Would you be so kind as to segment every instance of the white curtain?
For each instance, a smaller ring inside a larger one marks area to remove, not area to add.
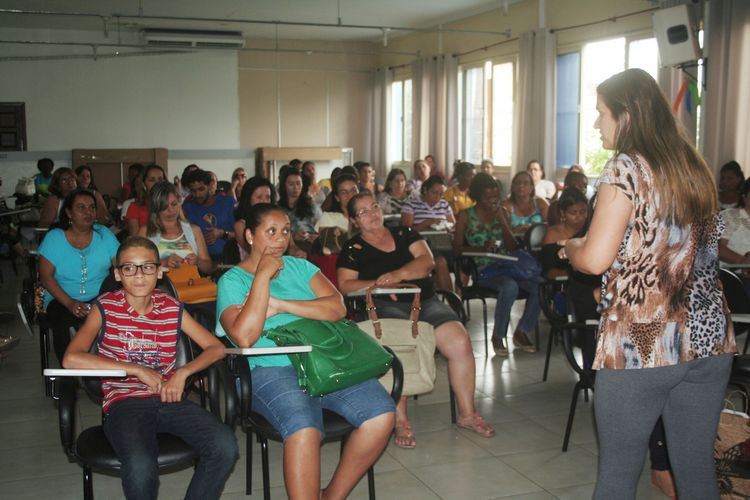
[[[704,115],[706,120],[701,127],[702,131],[703,153],[710,166],[716,171],[726,162],[732,160],[738,161],[747,175],[750,171],[750,2],[746,0],[712,0],[708,5],[708,24],[706,32],[705,53],[707,60],[707,67]]]
[[[543,163],[547,178],[554,179],[556,170],[555,129],[556,35],[550,33],[545,28],[521,34],[519,44],[517,107],[514,117],[514,140],[512,168],[514,172],[525,168],[526,163],[534,158]]]
[[[451,165],[457,159],[458,132],[457,123],[458,118],[457,93],[457,74],[458,66],[457,59],[451,55],[442,55],[435,57],[414,61],[411,66],[412,78],[412,155],[413,159],[422,158],[429,154],[433,155],[438,169],[447,175],[452,173]]]
[[[385,179],[390,168],[391,160],[388,156],[388,128],[390,109],[390,88],[393,73],[390,68],[378,68],[373,76],[373,84],[371,98],[371,114],[369,155],[359,156],[355,151],[355,157],[369,158],[371,163],[375,168],[377,177]]]
[[[658,82],[665,94],[671,107],[678,96],[684,82],[691,79],[678,68],[669,67],[659,68],[658,75]],[[697,118],[697,103],[693,100],[689,113],[686,104],[687,95],[690,91],[688,89],[680,104],[676,117],[686,130],[688,136],[695,145]],[[694,75],[698,68],[693,68],[689,70]]]

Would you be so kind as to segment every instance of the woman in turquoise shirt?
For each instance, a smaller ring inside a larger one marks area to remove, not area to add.
[[[59,227],[49,231],[39,248],[39,271],[41,283],[45,289],[44,302],[47,315],[52,325],[54,348],[60,362],[70,340],[69,327],[77,328],[85,318],[90,307],[89,302],[98,296],[101,284],[108,275],[119,244],[115,236],[104,226],[95,223],[97,211],[96,200],[92,192],[85,190],[76,190],[69,194],[63,202]]]
[[[357,428],[347,441],[336,470],[329,484],[321,493],[321,498],[345,498],[367,470],[378,458],[385,447],[393,428],[395,407],[393,401],[376,379],[371,379],[351,387],[320,397],[309,396],[297,384],[297,374],[286,355],[249,357],[253,380],[252,409],[266,418],[280,433],[284,441],[284,479],[289,498],[312,498],[311,493],[320,491],[320,441],[323,435],[322,410],[327,409],[339,414]],[[251,253],[246,259],[223,275],[218,284],[216,335],[229,337],[239,347],[273,347],[276,343],[262,334],[264,330],[286,324],[302,318],[332,321],[342,320],[346,312],[341,295],[316,267],[307,261],[284,255],[291,239],[291,226],[286,212],[280,207],[265,203],[253,205],[242,217],[246,222],[245,237],[251,245]]]
[[[511,183],[511,193],[508,199],[503,202],[503,208],[510,214],[510,223],[514,234],[522,234],[533,224],[545,223],[547,219],[547,214],[549,205],[545,200],[536,196],[532,177],[527,171],[520,171],[514,176]]]

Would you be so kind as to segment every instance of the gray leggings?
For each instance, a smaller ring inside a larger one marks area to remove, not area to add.
[[[649,437],[659,416],[663,417],[669,456],[680,500],[700,499],[704,500],[719,499],[713,457],[714,441],[733,358],[731,353],[659,368],[620,370],[602,369],[596,374],[594,407],[599,439],[599,461],[597,482],[593,498],[611,500],[636,498],[637,483],[642,470],[649,443]]]

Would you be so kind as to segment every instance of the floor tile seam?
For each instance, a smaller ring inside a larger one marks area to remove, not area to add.
[[[502,463],[518,474],[525,479],[533,484],[540,489],[538,491],[546,491],[544,487],[540,485],[515,468],[504,462],[500,460],[498,460]],[[439,464],[431,464],[414,467],[415,470],[422,469],[435,465],[449,465],[447,464]],[[497,457],[491,456],[492,457],[476,458],[465,461],[466,462],[475,462],[489,458],[493,458],[497,459]],[[498,498],[504,498],[506,499],[512,496],[516,496],[517,494],[512,495],[508,495],[503,497],[495,497]],[[436,493],[436,495],[445,500],[453,500],[442,497]],[[450,462],[453,463],[460,463],[458,462]]]
[[[542,485],[511,464],[505,461],[500,457],[494,457],[499,461],[516,472],[517,473],[541,489],[541,490],[549,493],[549,491]],[[530,453],[528,452],[521,452],[524,453]],[[508,498],[507,496],[504,498]]]

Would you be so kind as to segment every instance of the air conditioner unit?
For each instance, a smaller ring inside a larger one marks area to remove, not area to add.
[[[144,29],[143,34],[145,45],[159,47],[186,48],[242,48],[244,45],[244,39],[241,32],[190,30],[162,29]]]

